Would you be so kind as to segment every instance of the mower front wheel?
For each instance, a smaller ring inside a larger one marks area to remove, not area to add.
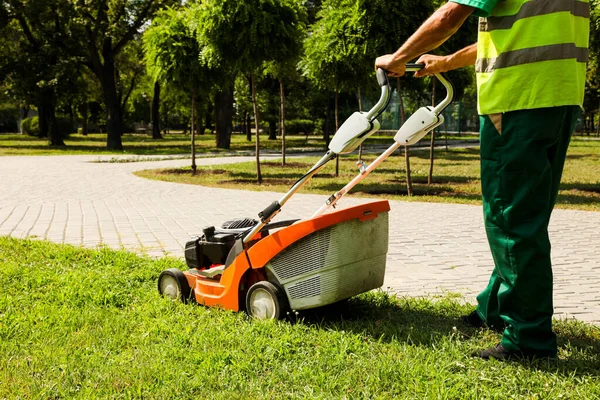
[[[246,312],[252,317],[259,319],[282,319],[285,315],[289,307],[287,297],[284,290],[278,286],[268,281],[260,281],[251,286],[246,295]]]
[[[186,303],[190,298],[191,290],[183,272],[175,268],[164,270],[160,275],[158,281],[158,289],[160,294],[164,297],[166,297],[172,300],[179,300]]]

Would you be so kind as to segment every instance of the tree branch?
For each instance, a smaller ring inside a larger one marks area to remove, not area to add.
[[[35,49],[39,49],[40,48],[40,44],[38,40],[36,39],[31,31],[29,26],[23,15],[17,15],[16,18],[18,21],[25,35],[29,42],[33,45]]]
[[[125,107],[132,92],[135,86],[135,83],[137,79],[138,74],[136,72],[132,78],[130,82],[129,88],[127,92],[122,101],[121,108],[121,109],[125,109]]]
[[[119,42],[115,45],[113,50],[115,55],[119,53],[126,44],[133,39],[135,35],[139,30],[147,18],[156,0],[150,0],[147,5],[140,13],[135,21],[131,26],[127,32]]]

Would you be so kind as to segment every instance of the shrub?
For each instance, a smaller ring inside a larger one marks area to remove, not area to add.
[[[311,120],[303,119],[295,119],[286,121],[285,125],[286,129],[286,134],[294,135],[299,134],[303,134],[307,135],[313,133],[315,129],[315,122]]]
[[[21,128],[23,133],[31,136],[35,136],[39,135],[40,130],[39,129],[39,118],[40,117],[36,116],[35,117],[31,117],[24,119],[21,123]]]
[[[28,133],[29,135],[34,136],[38,136],[40,133],[39,121],[39,117],[37,116],[31,118],[30,129],[30,133]]]
[[[34,116],[36,117],[27,118],[22,121],[21,126],[23,133],[27,134],[31,136],[38,136],[40,133],[39,120],[39,116]],[[56,121],[61,138],[67,138],[73,131],[73,126],[69,118],[57,117]]]
[[[31,127],[32,117],[22,120],[21,125],[21,131],[25,134],[31,135],[31,130],[30,125]]]

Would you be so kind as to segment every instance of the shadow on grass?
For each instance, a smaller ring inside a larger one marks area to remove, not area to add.
[[[581,183],[575,182],[577,183],[562,183],[560,186],[560,190],[576,190],[596,194],[600,194],[600,182],[595,184],[585,183]]]
[[[305,324],[322,329],[342,330],[367,335],[380,342],[405,342],[412,345],[425,346],[433,346],[443,337],[450,337],[460,335],[466,338],[474,336],[478,333],[478,329],[466,326],[460,320],[460,315],[465,315],[472,310],[472,306],[461,304],[451,298],[442,298],[438,301],[426,301],[409,297],[400,298],[381,292],[365,295],[328,306],[315,309],[302,311],[291,319],[295,319]],[[569,354],[566,359],[551,360],[541,359],[513,361],[527,368],[569,376],[600,375],[600,329],[578,322],[559,322],[554,324],[558,339],[558,347]],[[495,335],[491,330],[484,333]],[[497,334],[498,342],[501,336]]]

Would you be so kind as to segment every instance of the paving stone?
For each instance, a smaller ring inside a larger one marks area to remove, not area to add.
[[[256,217],[257,212],[282,195],[270,192],[249,192],[145,180],[132,174],[137,170],[188,165],[189,160],[180,160],[127,163],[93,163],[99,156],[55,156],[51,157],[0,157],[0,235],[43,238],[61,243],[69,243],[94,248],[101,244],[118,249],[123,248],[157,257],[164,255],[183,257],[183,247],[191,235],[198,234],[205,225],[219,225],[225,220],[240,217]],[[485,236],[481,206],[392,201],[391,206],[388,263],[384,287],[397,294],[419,296],[431,294],[462,293],[471,304],[488,282],[493,263]],[[556,315],[561,318],[574,317],[582,321],[600,323],[600,254],[597,250],[600,233],[600,213],[556,209],[550,225],[550,235],[553,245]],[[322,204],[327,196],[300,194],[291,199],[277,219],[307,218]],[[253,157],[198,159],[199,166],[236,162],[253,161]],[[341,207],[359,204],[371,200],[346,197],[341,203]]]

